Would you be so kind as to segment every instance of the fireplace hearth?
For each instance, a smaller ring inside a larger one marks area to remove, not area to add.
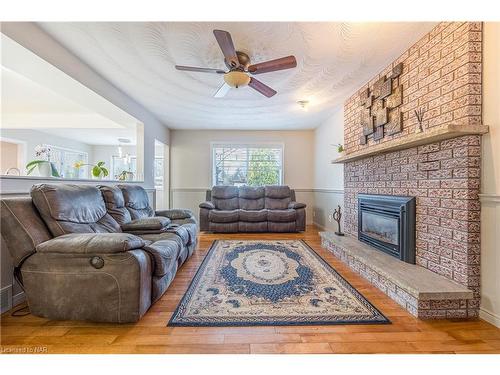
[[[382,195],[358,194],[358,239],[374,247],[407,263],[415,264],[415,223],[416,219],[415,206],[415,197]]]

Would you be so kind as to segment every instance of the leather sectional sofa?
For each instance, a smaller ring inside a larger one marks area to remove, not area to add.
[[[211,190],[207,190],[206,201],[200,204],[200,231],[206,231],[224,233],[247,232],[295,232],[304,231],[306,219],[305,209],[306,205],[295,201],[295,192],[287,186],[244,187],[226,186],[214,186]]]
[[[149,205],[147,193],[142,187],[131,185],[103,186],[97,187],[92,186],[57,184],[40,184],[32,187],[30,197],[1,199],[1,233],[14,261],[16,278],[20,281],[25,291],[30,309],[34,315],[59,320],[86,320],[102,322],[135,322],[163,295],[173,279],[178,269],[193,252],[197,244],[197,224],[190,210],[172,210],[154,211]]]

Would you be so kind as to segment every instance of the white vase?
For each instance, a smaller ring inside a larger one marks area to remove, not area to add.
[[[50,177],[52,176],[52,172],[51,163],[49,162],[45,162],[43,163],[39,163],[38,166],[39,175],[42,177]]]

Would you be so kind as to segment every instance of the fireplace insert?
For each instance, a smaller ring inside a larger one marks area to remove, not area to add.
[[[405,262],[415,264],[415,228],[416,214],[415,209],[416,201],[414,197],[382,195],[358,194],[358,239]]]

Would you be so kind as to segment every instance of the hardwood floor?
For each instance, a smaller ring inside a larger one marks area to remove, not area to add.
[[[320,240],[315,227],[308,227],[304,234],[247,234],[227,235],[201,234],[199,248],[188,262],[181,268],[172,284],[165,294],[138,323],[125,325],[66,321],[52,321],[30,315],[22,317],[11,317],[9,311],[1,316],[1,352],[84,353],[500,353],[500,330],[482,320],[470,321],[422,321],[415,318],[320,246]],[[267,327],[166,327],[167,322],[184,293],[213,240],[222,238],[227,239],[303,239],[392,321],[391,325],[291,326]]]

